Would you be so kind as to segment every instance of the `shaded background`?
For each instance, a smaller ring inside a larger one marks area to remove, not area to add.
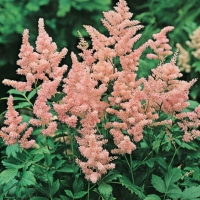
[[[87,39],[88,36],[83,27],[84,24],[91,25],[96,28],[101,32],[107,31],[102,26],[100,20],[102,17],[102,11],[108,11],[119,1],[115,0],[45,0],[0,0],[0,82],[5,78],[16,80],[21,80],[23,77],[16,75],[15,71],[19,67],[15,64],[18,59],[18,55],[21,44],[23,29],[28,28],[30,32],[30,41],[31,45],[35,46],[35,42],[38,32],[37,22],[39,18],[44,18],[46,31],[51,36],[58,47],[60,51],[63,47],[67,47],[69,51],[66,57],[62,62],[66,64],[70,67],[70,52],[73,51],[77,53],[76,46],[78,42],[78,36],[77,31],[79,30],[83,36]],[[145,41],[162,28],[169,25],[175,26],[175,30],[169,34],[171,46],[175,49],[175,43],[180,43],[184,46],[190,35],[200,24],[200,0],[194,0],[192,1],[188,0],[184,1],[176,0],[127,0],[127,2],[131,12],[134,13],[134,19],[140,20],[142,24],[146,26],[143,30],[143,37]],[[198,82],[194,87],[191,93],[193,99],[200,101]],[[0,98],[8,96],[7,91],[11,87],[7,87],[0,83],[0,94]],[[199,76],[200,69],[188,74],[184,74],[183,78],[187,80]],[[6,110],[6,100],[0,100],[0,113]]]

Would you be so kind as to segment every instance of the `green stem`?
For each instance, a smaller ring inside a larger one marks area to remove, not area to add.
[[[72,133],[71,132],[71,128],[68,129],[68,134],[70,138],[70,143],[72,154],[73,166],[74,172],[74,176],[75,174],[75,162],[74,149],[74,138]]]
[[[87,197],[87,200],[90,200],[90,182],[88,182]]]
[[[23,96],[27,101],[27,102],[31,104],[32,108],[33,106],[33,105],[30,100],[26,97],[27,96],[23,94]]]
[[[126,156],[125,154],[125,157],[126,161],[131,173],[132,183],[134,183],[134,178],[132,170],[132,159],[130,154],[130,164]]]
[[[169,170],[171,166],[176,155],[178,151],[181,146],[179,146],[175,151],[173,156],[168,167],[168,171]]]

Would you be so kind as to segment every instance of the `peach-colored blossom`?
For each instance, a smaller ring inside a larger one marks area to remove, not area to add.
[[[7,104],[8,105],[8,109],[5,116],[6,118],[7,119],[3,122],[7,126],[2,127],[0,131],[0,135],[3,139],[6,145],[12,145],[16,143],[19,143],[21,147],[27,149],[35,146],[35,140],[28,140],[33,130],[30,126],[26,131],[28,124],[24,123],[22,123],[22,118],[16,110],[14,109],[13,104],[13,97],[11,96],[9,96]]]

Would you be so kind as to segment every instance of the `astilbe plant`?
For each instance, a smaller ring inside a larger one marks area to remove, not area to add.
[[[182,112],[190,106],[188,99],[189,90],[196,80],[188,81],[178,80],[182,75],[176,63],[177,51],[169,62],[165,62],[165,58],[173,53],[168,43],[167,32],[171,31],[174,27],[165,27],[150,40],[136,48],[133,48],[142,35],[138,33],[143,27],[138,20],[131,20],[132,16],[125,0],[120,0],[114,11],[104,12],[102,22],[109,32],[109,36],[105,36],[89,25],[84,26],[91,38],[92,43],[90,49],[88,44],[81,35],[78,47],[81,51],[79,60],[75,54],[71,52],[72,65],[66,78],[64,74],[67,70],[66,66],[59,67],[60,60],[68,53],[66,48],[57,53],[55,44],[45,31],[43,19],[39,19],[39,33],[36,43],[36,52],[28,40],[28,29],[23,32],[23,41],[19,56],[20,58],[17,63],[20,67],[16,73],[26,76],[26,82],[22,82],[5,79],[3,83],[14,88],[10,93],[19,94],[25,97],[30,106],[24,106],[33,112],[28,122],[23,122],[22,118],[13,106],[13,96],[8,97],[8,110],[6,114],[5,127],[1,128],[0,134],[6,145],[19,144],[23,152],[27,150],[31,155],[31,148],[43,149],[47,144],[40,141],[42,135],[56,144],[64,134],[67,139],[71,146],[71,152],[66,156],[71,157],[67,162],[80,167],[87,181],[94,184],[101,181],[110,170],[118,169],[118,164],[123,157],[128,161],[126,155],[132,155],[140,147],[139,142],[145,142],[151,131],[161,130],[162,138],[158,142],[161,148],[165,137],[170,144],[174,128],[178,129],[178,138],[182,137],[182,141],[189,142],[200,136],[199,126],[200,122],[200,106],[196,107],[194,111]],[[140,59],[152,59],[160,61],[147,78],[138,78],[137,74]],[[121,183],[141,198],[145,198],[145,194],[138,187],[134,189],[126,179],[121,177]],[[130,172],[134,183],[133,165],[129,164]],[[158,139],[159,133],[150,139]],[[68,196],[72,195],[69,190],[65,190]],[[98,191],[105,197],[100,187]],[[120,178],[117,174],[113,179]],[[134,161],[130,156],[130,163]],[[35,171],[31,168],[31,174]],[[30,99],[36,95],[34,100]],[[63,87],[62,92],[59,87]],[[25,92],[29,92],[28,97]],[[150,49],[154,50],[149,53]]]

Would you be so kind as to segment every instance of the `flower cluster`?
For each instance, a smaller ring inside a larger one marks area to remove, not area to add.
[[[115,11],[104,12],[102,22],[109,32],[109,36],[103,35],[94,28],[90,26],[84,26],[90,36],[92,41],[92,46],[89,50],[89,44],[80,35],[80,42],[77,47],[83,51],[79,54],[83,60],[79,61],[75,53],[71,53],[72,65],[67,77],[63,79],[63,75],[67,68],[65,65],[61,67],[57,66],[68,51],[64,48],[60,53],[56,52],[56,45],[45,31],[43,19],[39,19],[39,34],[36,43],[36,53],[28,41],[28,30],[25,30],[23,36],[23,42],[19,56],[21,58],[18,62],[21,68],[17,70],[18,74],[25,75],[27,82],[19,82],[11,80],[4,80],[3,83],[11,86],[20,91],[32,91],[32,84],[41,83],[37,88],[37,97],[33,105],[33,111],[34,117],[29,122],[31,126],[42,127],[42,131],[43,135],[52,137],[58,129],[57,123],[54,119],[55,112],[57,116],[56,120],[74,130],[74,134],[81,155],[76,158],[76,162],[81,168],[87,180],[96,183],[107,171],[115,168],[114,160],[116,157],[112,154],[131,154],[137,147],[136,143],[142,140],[144,136],[145,128],[150,128],[154,126],[167,126],[169,130],[176,122],[184,134],[183,141],[190,141],[200,135],[198,128],[200,123],[200,107],[198,107],[192,112],[185,113],[181,111],[189,106],[188,99],[189,90],[196,80],[194,79],[189,82],[178,80],[182,75],[176,63],[177,52],[169,63],[164,63],[164,58],[172,53],[166,34],[174,28],[172,27],[166,27],[158,33],[153,35],[153,40],[149,40],[137,48],[132,48],[142,35],[138,33],[143,26],[136,20],[131,20],[132,14],[130,12],[125,0],[120,0],[116,7],[114,7]],[[32,127],[29,128],[25,131],[27,124],[21,123],[22,119],[12,107],[13,98],[9,96],[8,103],[8,108],[5,123],[8,127],[3,127],[0,135],[4,140],[6,144],[10,145],[19,142],[22,148],[29,148],[34,145],[35,141],[26,139],[31,135]],[[147,48],[153,49],[153,53],[147,53],[146,58],[163,61],[158,66],[152,69],[152,73],[147,79],[143,78],[138,78],[137,73],[139,65],[139,61]],[[63,88],[62,96],[58,101],[54,102],[50,101],[52,97],[58,93],[57,87],[62,83]],[[109,150],[105,148],[111,138],[112,144]],[[160,113],[170,116],[166,119],[161,119]],[[101,130],[97,129],[101,124]],[[23,136],[19,135],[23,132],[25,132]],[[108,137],[104,132],[109,133]]]
[[[196,66],[192,63],[191,62],[193,55],[195,59],[199,60],[200,58],[200,27],[199,27],[192,33],[193,34],[189,36],[191,40],[186,42],[187,47],[188,47],[192,50],[188,50],[188,51],[182,47],[182,45],[178,43],[176,46],[180,51],[180,53],[178,59],[178,64],[180,67],[181,71],[185,71],[187,73],[191,72],[191,68]],[[190,52],[191,54],[188,53]]]
[[[28,148],[35,147],[35,140],[28,140],[33,130],[32,126],[27,129],[28,124],[24,122],[22,124],[22,116],[19,116],[19,113],[14,109],[13,104],[13,98],[11,95],[8,99],[7,106],[8,104],[8,110],[5,116],[7,118],[4,122],[5,125],[7,125],[7,127],[2,127],[0,131],[0,135],[3,139],[7,145],[12,145],[18,143],[19,143],[22,148]]]
[[[200,35],[199,37],[200,33],[200,27],[198,27],[193,33],[190,37],[191,41],[187,41],[186,44],[193,49],[195,50],[193,51],[192,52],[193,56],[198,59],[200,59]]]
[[[6,79],[2,80],[5,85],[9,85],[22,92],[25,91],[29,91],[33,90],[32,85],[37,82],[42,81],[37,93],[38,96],[33,106],[33,113],[36,117],[36,119],[31,119],[29,123],[35,126],[40,126],[47,127],[41,132],[45,135],[53,136],[57,128],[56,122],[52,121],[53,116],[49,109],[51,109],[47,102],[51,97],[57,93],[57,89],[63,77],[64,72],[67,70],[67,66],[63,65],[62,67],[58,67],[61,60],[67,53],[67,49],[63,47],[63,49],[60,53],[56,51],[57,47],[55,43],[53,42],[51,37],[49,37],[44,28],[44,23],[43,19],[39,19],[38,28],[39,26],[39,34],[36,41],[36,52],[34,52],[34,48],[30,44],[28,40],[29,34],[28,36],[29,31],[26,29],[23,34],[23,42],[21,47],[19,57],[21,58],[16,62],[20,67],[17,71],[17,73],[26,77],[27,82],[15,81]]]

